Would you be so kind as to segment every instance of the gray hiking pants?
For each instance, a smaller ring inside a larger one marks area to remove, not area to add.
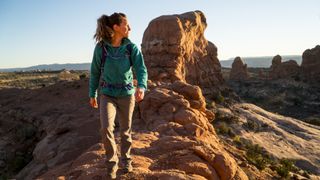
[[[100,116],[101,130],[100,130],[106,154],[106,165],[109,171],[117,171],[118,167],[117,149],[114,134],[115,119],[117,115],[120,124],[121,146],[121,161],[126,165],[131,165],[131,158],[130,153],[132,141],[131,137],[131,133],[132,117],[134,109],[135,103],[135,99],[134,95],[122,97],[113,97],[105,95],[101,95],[100,100]]]

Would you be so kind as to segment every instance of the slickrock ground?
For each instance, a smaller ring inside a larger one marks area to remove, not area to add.
[[[295,166],[319,176],[313,178],[320,178],[320,145],[319,147],[320,139],[320,127],[302,122],[299,120],[292,118],[283,116],[269,112],[255,105],[246,103],[240,103],[238,104],[234,104],[230,109],[226,108],[220,108],[218,111],[218,118],[227,123],[232,132],[232,136],[240,137],[241,141],[243,142],[247,141],[253,144],[257,144],[273,157],[280,159],[287,159],[294,160]]]

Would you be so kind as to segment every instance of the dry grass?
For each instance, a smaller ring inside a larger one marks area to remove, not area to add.
[[[45,71],[43,72],[7,72],[5,73],[1,72],[0,75],[0,88],[23,88],[34,89],[43,87],[51,85],[56,83],[62,80],[75,80],[80,78],[84,76],[87,77],[88,72],[86,71],[73,71],[67,76],[71,78],[62,78],[60,71]]]

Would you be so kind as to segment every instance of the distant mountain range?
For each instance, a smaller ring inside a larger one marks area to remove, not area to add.
[[[266,68],[271,66],[272,62],[273,56],[265,56],[261,57],[241,57],[241,58],[247,66],[248,67],[261,67]],[[295,60],[300,66],[302,61],[302,56],[300,55],[287,55],[283,56],[280,57],[282,57],[282,61]],[[231,68],[234,58],[231,58],[227,60],[220,60],[221,66],[224,67]]]
[[[28,67],[22,68],[16,68],[0,69],[0,72],[30,71],[43,70],[50,70],[55,71],[64,69],[71,70],[89,70],[90,68],[90,63],[78,63],[73,64],[67,63],[69,64],[47,64]],[[243,57],[242,60],[246,63],[248,67],[262,67],[266,68],[271,66],[271,64],[273,56],[266,56],[262,57]],[[302,58],[301,56],[297,55],[292,55],[288,56],[282,56],[283,61],[291,60],[296,60],[299,65],[301,64]],[[234,58],[230,58],[229,60],[220,60],[221,66],[224,67],[231,68],[231,66],[234,60]]]
[[[34,66],[23,68],[16,68],[0,69],[0,72],[9,72],[26,71],[31,71],[42,70],[46,70],[55,71],[64,69],[69,70],[89,70],[90,68],[90,63],[77,63],[73,64],[70,63],[66,64],[47,64]]]

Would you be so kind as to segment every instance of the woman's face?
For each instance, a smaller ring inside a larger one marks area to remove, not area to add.
[[[128,22],[127,18],[122,18],[122,21],[120,25],[115,25],[114,28],[115,32],[117,33],[124,38],[128,38],[129,34],[129,32],[131,29]]]

